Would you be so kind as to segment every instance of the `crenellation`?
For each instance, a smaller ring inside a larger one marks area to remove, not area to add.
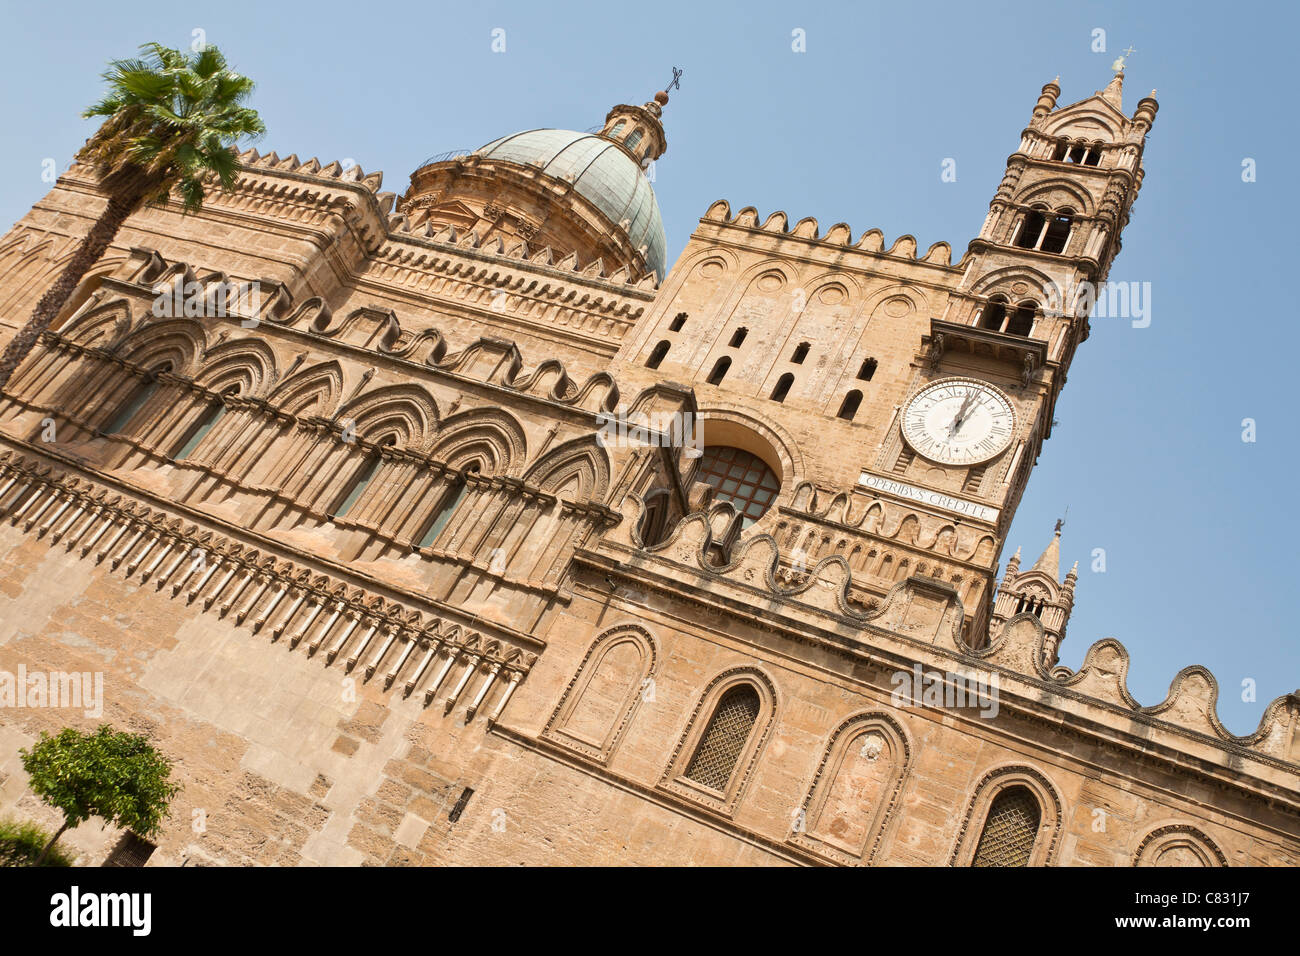
[[[1121,77],[1090,98],[1058,107],[1059,83],[1045,85],[976,235],[955,264],[951,245],[804,219],[712,202],[673,267],[645,163],[665,151],[664,92],[642,106],[616,105],[598,133],[533,129],[418,168],[400,199],[359,166],[246,150],[238,183],[186,217],[175,203],[136,212],[0,397],[0,667],[99,668],[112,688],[102,719],[145,729],[177,760],[184,804],[209,808],[206,833],[169,823],[155,859],[235,864],[1294,865],[1300,858],[1300,695],[1273,700],[1253,734],[1233,736],[1217,718],[1218,683],[1203,666],[1180,670],[1163,701],[1144,707],[1127,690],[1128,650],[1113,637],[1092,644],[1077,671],[1059,664],[1079,576],[1062,570],[1059,532],[1032,566],[998,559],[1089,319],[1062,290],[1105,279],[1140,185],[1154,98],[1123,114]],[[101,177],[78,164],[0,242],[0,311],[9,329],[31,308],[105,205]],[[19,746],[75,713],[5,711],[0,737]],[[996,860],[980,844],[992,813],[1040,817]],[[179,284],[196,289],[191,314],[154,311]],[[0,805],[26,807],[0,754]],[[223,315],[212,314],[227,286],[237,293]]]

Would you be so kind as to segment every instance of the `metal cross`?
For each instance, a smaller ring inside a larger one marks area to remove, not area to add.
[[[675,89],[680,89],[680,84],[679,79],[684,72],[674,66],[672,69],[672,74],[673,74],[671,82],[665,87],[665,91]]]
[[[1136,50],[1131,46],[1123,51],[1123,52],[1126,57],[1132,55]]]

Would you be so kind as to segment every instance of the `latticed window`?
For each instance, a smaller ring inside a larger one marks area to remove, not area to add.
[[[742,684],[726,692],[717,705],[685,772],[687,778],[717,791],[725,792],[733,772],[759,714],[760,702],[758,694],[752,685]]]
[[[758,457],[746,451],[728,446],[708,446],[701,457],[696,479],[714,486],[717,490],[715,499],[732,503],[741,515],[743,528],[748,528],[766,513],[780,492],[780,481],[773,471]]]
[[[992,803],[971,865],[975,867],[1028,867],[1040,820],[1040,809],[1037,801],[1030,791],[1023,787],[1012,787],[999,794]]]

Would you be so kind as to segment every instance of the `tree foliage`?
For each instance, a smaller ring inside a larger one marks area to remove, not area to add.
[[[55,837],[95,815],[146,838],[159,833],[163,819],[169,815],[169,802],[181,788],[170,780],[171,762],[154,748],[143,735],[115,731],[106,723],[90,734],[66,727],[53,737],[46,731],[30,750],[20,750],[23,768],[29,774],[29,787],[48,804],[63,812],[65,822]]]

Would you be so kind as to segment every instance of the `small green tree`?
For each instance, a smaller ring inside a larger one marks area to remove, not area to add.
[[[168,803],[181,788],[170,781],[171,763],[141,735],[115,731],[106,723],[90,734],[67,727],[54,736],[42,731],[40,740],[29,750],[20,750],[22,764],[30,779],[30,788],[48,804],[63,812],[64,821],[34,864],[39,866],[62,834],[95,815],[146,838],[160,833],[162,820],[170,814]]]

